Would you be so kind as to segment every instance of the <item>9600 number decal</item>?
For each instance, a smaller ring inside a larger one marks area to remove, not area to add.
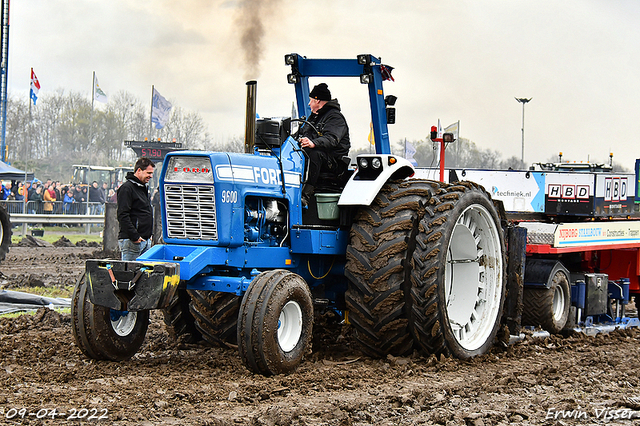
[[[221,194],[222,202],[225,203],[236,203],[238,200],[238,192],[236,191],[227,190],[223,190]]]

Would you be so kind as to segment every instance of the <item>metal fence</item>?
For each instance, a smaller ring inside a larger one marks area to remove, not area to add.
[[[81,226],[85,226],[86,233],[89,234],[91,225],[97,225],[104,224],[104,219],[105,205],[102,203],[65,203],[61,201],[52,202],[40,201],[27,201],[6,200],[0,202],[1,205],[5,206],[10,215],[12,225],[22,224],[22,235],[26,235],[27,225],[52,225],[73,224]]]
[[[40,215],[44,214],[51,215],[104,215],[104,203],[76,203],[66,203],[62,201],[28,201],[28,202],[13,200],[5,200],[0,203],[5,206],[10,214],[14,214],[18,213],[25,214]]]

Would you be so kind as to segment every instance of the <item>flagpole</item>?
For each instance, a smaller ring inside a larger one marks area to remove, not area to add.
[[[92,82],[92,111],[93,111],[95,96],[95,71],[93,71]]]
[[[94,110],[95,88],[95,70],[92,73],[92,97],[90,117],[90,128],[88,148],[88,165],[86,174],[87,182],[86,205],[86,214],[88,215],[90,211],[89,204],[89,189],[91,185],[89,181],[90,172],[91,166],[91,159],[92,155],[91,145],[93,138],[93,116]],[[87,224],[86,233],[89,234],[90,232],[90,224]]]
[[[455,147],[456,157],[456,161],[455,165],[459,166],[461,146],[460,148],[461,141],[460,143],[460,120],[458,120],[457,123],[457,134],[455,135],[456,139],[458,142]]]
[[[150,130],[149,134],[150,140],[153,139],[152,136],[152,129],[153,105],[153,101],[154,89],[154,85],[152,85],[151,108],[150,106]]]
[[[33,68],[31,68],[30,81],[30,89],[28,102],[29,108],[29,116],[28,137],[26,142],[25,140],[25,175],[23,185],[23,214],[27,213],[26,207],[28,194],[27,193],[26,186],[28,170],[27,168],[28,162],[28,153],[27,146],[31,139],[32,129],[32,112],[31,85],[33,73]],[[27,224],[23,223],[22,236],[26,235]]]

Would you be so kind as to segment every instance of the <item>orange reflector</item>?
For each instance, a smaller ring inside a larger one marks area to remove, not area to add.
[[[285,261],[285,265],[290,265],[292,264],[292,260],[290,259],[286,259]]]
[[[378,89],[378,94],[380,95],[384,94],[383,93],[382,89]]]
[[[389,157],[389,161],[388,159],[389,165],[392,165],[396,163],[398,161],[393,157]]]

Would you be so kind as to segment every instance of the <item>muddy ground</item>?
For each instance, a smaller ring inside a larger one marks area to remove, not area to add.
[[[617,331],[609,335],[531,338],[507,347],[495,347],[490,354],[468,361],[428,358],[417,354],[407,358],[369,359],[360,355],[352,343],[348,327],[329,321],[316,328],[313,353],[294,374],[267,378],[247,372],[234,350],[175,342],[169,338],[160,315],[153,315],[145,345],[132,360],[118,363],[88,360],[74,345],[69,315],[43,309],[35,315],[0,319],[0,424],[79,424],[73,417],[85,417],[81,424],[148,425],[459,425],[556,424],[628,424],[640,422],[640,331]],[[45,285],[63,285],[74,281],[95,248],[36,248],[14,247],[1,267],[5,287],[18,282],[41,282]]]

